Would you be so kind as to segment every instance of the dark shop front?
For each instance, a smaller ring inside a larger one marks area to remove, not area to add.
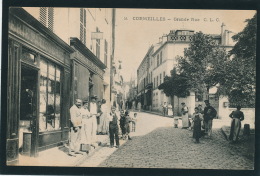
[[[29,14],[21,8],[10,8],[9,14],[8,59],[8,81],[7,124],[7,164],[15,164],[19,159],[19,154],[33,156],[37,156],[38,152],[57,145],[68,140],[69,126],[70,79],[71,75],[70,60],[70,55],[74,50],[58,37]]]
[[[103,80],[104,70],[106,67],[84,44],[77,38],[72,38],[70,39],[70,43],[71,47],[76,51],[71,55],[71,62],[72,74],[71,89],[73,93],[71,99],[71,103],[72,105],[76,98],[85,99],[91,97],[92,95],[96,95],[99,100],[103,98],[104,91]]]

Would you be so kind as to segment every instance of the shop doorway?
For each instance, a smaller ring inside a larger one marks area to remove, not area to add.
[[[21,154],[31,156],[35,156],[37,153],[37,132],[38,134],[37,127],[37,113],[38,95],[37,88],[38,82],[37,84],[38,76],[38,71],[32,68],[22,65],[21,68],[21,80],[20,101],[20,113],[19,134],[19,150]]]

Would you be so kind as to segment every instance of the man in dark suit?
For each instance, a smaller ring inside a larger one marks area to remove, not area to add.
[[[116,142],[116,148],[119,148],[119,140],[118,129],[119,131],[118,124],[118,118],[115,112],[116,107],[115,109],[114,105],[111,109],[111,112],[109,118],[109,126],[110,142],[110,147],[112,148],[114,145],[114,138]]]
[[[210,105],[209,100],[206,100],[204,101],[206,106],[204,109],[204,117],[205,133],[206,133],[208,138],[210,138],[212,134],[212,130],[213,120],[216,116],[217,115],[217,111],[211,106]]]

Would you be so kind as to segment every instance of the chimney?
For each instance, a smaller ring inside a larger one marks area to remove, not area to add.
[[[167,35],[165,34],[163,34],[162,39],[162,43],[165,43],[167,40]]]

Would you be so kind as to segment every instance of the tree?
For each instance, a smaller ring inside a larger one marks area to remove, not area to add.
[[[219,91],[220,93],[228,96],[230,103],[234,105],[239,104],[245,107],[254,107],[255,103],[256,78],[256,44],[257,22],[257,15],[255,14],[252,19],[246,19],[247,24],[245,28],[240,32],[232,37],[235,42],[237,42],[232,49],[229,54],[232,58],[227,66],[227,70],[225,78],[220,81],[220,87]]]
[[[166,96],[171,97],[171,100],[172,108],[174,108],[174,96],[181,97],[185,97],[189,96],[189,92],[190,86],[188,80],[188,78],[181,74],[177,74],[176,68],[175,67],[172,71],[171,69],[171,76],[166,76],[163,83],[159,85],[158,89],[163,91],[166,95]]]
[[[198,92],[205,92],[204,99],[208,99],[209,89],[214,86],[215,86],[219,83],[219,79],[225,75],[226,64],[228,60],[227,54],[224,48],[221,48],[217,42],[213,38],[211,35],[206,35],[200,32],[194,34],[193,40],[190,44],[189,48],[185,49],[184,53],[184,57],[180,56],[178,58],[178,65],[177,67],[179,72],[184,76],[188,78],[188,83],[191,87],[191,90]]]

